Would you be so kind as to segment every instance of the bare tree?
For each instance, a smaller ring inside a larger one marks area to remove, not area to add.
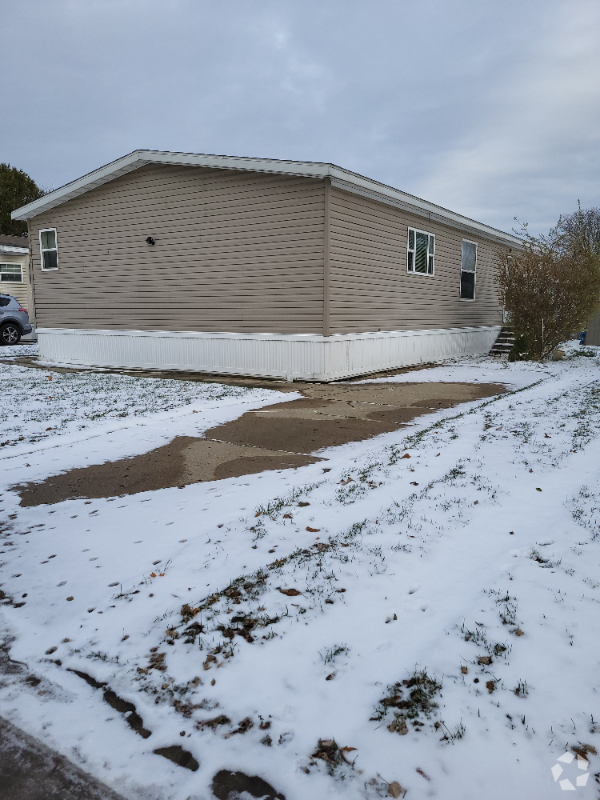
[[[563,245],[564,248],[571,246],[574,240],[579,240],[583,245],[588,247],[594,254],[600,256],[600,208],[595,207],[582,210],[580,204],[578,204],[578,210],[569,215],[561,216],[558,223],[557,228],[558,232],[562,235]]]
[[[580,210],[573,215],[562,217],[558,224],[548,235],[532,236],[524,225],[521,231],[522,249],[508,254],[498,252],[496,277],[503,305],[510,315],[511,324],[517,336],[524,340],[529,357],[539,361],[548,357],[556,347],[583,327],[597,306],[600,296],[600,252],[593,244],[593,230],[586,218],[586,212]]]

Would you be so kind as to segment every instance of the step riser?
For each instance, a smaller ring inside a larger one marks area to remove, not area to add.
[[[503,326],[496,341],[490,351],[490,355],[507,355],[513,348],[515,341],[515,337],[511,328],[507,326]]]

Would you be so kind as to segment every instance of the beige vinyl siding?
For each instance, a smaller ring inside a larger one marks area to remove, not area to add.
[[[330,331],[334,334],[392,330],[432,329],[501,324],[502,317],[493,277],[493,254],[495,245],[482,238],[421,217],[367,198],[332,187],[331,192],[329,256]],[[435,272],[433,276],[407,273],[406,259],[408,227],[435,234]],[[476,299],[471,301],[460,300],[461,251],[463,238],[477,243]]]
[[[151,164],[108,183],[30,220],[37,323],[38,327],[293,333],[322,333],[323,320],[323,269],[324,201],[323,181],[267,174]],[[59,271],[43,272],[40,267],[39,229],[57,228]],[[146,236],[155,238],[155,247],[145,243]]]
[[[271,174],[156,164],[148,165],[109,182],[30,220],[36,323],[39,327],[301,334],[449,328],[501,324],[501,312],[493,279],[493,252],[496,245],[486,239],[325,184],[324,180]],[[436,234],[435,275],[408,274],[405,265],[408,227]],[[460,300],[461,247],[463,238],[478,244],[476,300]],[[39,230],[57,228],[59,271],[43,272],[40,267]],[[324,298],[329,297],[329,314],[324,318]],[[156,246],[146,245],[146,236],[154,237]]]

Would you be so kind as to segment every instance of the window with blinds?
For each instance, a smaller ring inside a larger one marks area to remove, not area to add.
[[[22,283],[23,281],[21,265],[12,263],[0,263],[0,282],[15,282]]]
[[[434,275],[435,241],[435,236],[429,233],[410,228],[408,230],[407,255],[407,272],[412,273],[430,275]]]

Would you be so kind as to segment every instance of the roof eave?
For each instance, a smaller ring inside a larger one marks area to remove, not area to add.
[[[520,240],[516,237],[376,181],[329,163],[295,161],[215,155],[195,154],[148,150],[136,150],[12,212],[11,217],[16,220],[27,220],[131,171],[150,163],[156,163],[279,174],[283,174],[321,179],[329,177],[342,188],[370,196],[383,202],[387,200],[398,206],[438,221],[475,231],[489,238],[519,247]]]
[[[24,248],[11,245],[6,245],[0,244],[0,253],[7,254],[18,255],[29,254],[29,248]]]
[[[17,220],[27,220],[101,185],[141,166],[140,151],[135,151],[123,157],[77,179],[12,212],[11,218]]]

